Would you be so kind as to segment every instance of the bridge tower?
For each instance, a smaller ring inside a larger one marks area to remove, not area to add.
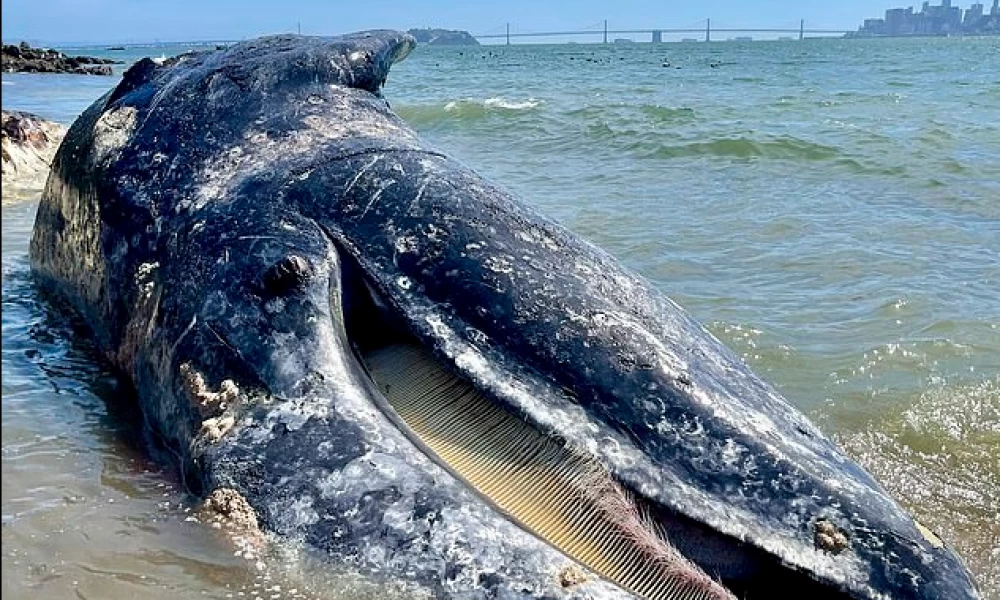
[[[510,26],[509,21],[506,25],[506,45],[510,46]]]
[[[709,18],[707,19],[706,20],[706,27],[705,40],[706,42],[710,42],[710,18]]]
[[[608,43],[608,22],[605,18],[604,22],[603,43],[606,44]]]
[[[804,19],[800,19],[800,24],[799,39],[800,41],[804,39]]]

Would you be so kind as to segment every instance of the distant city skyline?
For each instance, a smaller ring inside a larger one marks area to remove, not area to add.
[[[50,0],[44,3],[33,0],[3,0],[2,38],[6,44],[24,40],[54,44],[180,42],[235,40],[264,34],[301,31],[308,34],[333,34],[375,28],[439,27],[466,30],[474,35],[500,32],[508,22],[515,32],[595,28],[607,18],[612,29],[696,26],[711,17],[713,27],[795,28],[803,17],[808,28],[853,31],[864,17],[879,14],[886,8],[887,0],[844,0],[840,2],[813,0],[763,0],[751,4],[737,0],[705,0],[701,2],[670,4],[648,0],[618,0],[609,3],[590,0],[507,0],[501,3],[476,3],[453,0],[428,1],[372,0],[361,4],[305,0],[278,2],[259,0]]]
[[[905,8],[891,8],[886,10],[884,18],[866,18],[858,30],[858,36],[882,36],[1000,34],[1000,0],[992,0],[992,5],[988,13],[982,1],[973,3],[965,10],[950,0],[942,0],[939,5],[931,5],[929,1],[924,1],[919,12],[915,11],[913,6]]]

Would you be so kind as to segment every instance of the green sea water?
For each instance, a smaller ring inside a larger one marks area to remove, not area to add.
[[[385,94],[394,109],[429,141],[615,255],[691,312],[874,474],[899,501],[965,557],[987,598],[1000,599],[1000,39],[995,37],[718,43],[419,48],[391,72]],[[28,280],[27,247],[38,191],[22,191],[10,202],[6,185],[3,220],[3,591],[16,598],[379,597],[382,592],[308,560],[292,549],[271,550],[250,559],[196,517],[170,470],[150,460],[137,440],[138,417],[122,405],[120,387],[60,316],[49,313]],[[3,108],[28,110],[68,124],[117,78],[3,74]],[[114,52],[96,48],[74,50],[132,61],[142,56],[169,56],[191,48],[147,45]]]

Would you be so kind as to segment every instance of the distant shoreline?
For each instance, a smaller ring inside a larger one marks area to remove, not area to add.
[[[128,50],[144,48],[159,48],[173,46],[200,48],[208,48],[232,45],[249,38],[233,40],[153,41],[123,42],[62,42],[26,40],[33,46],[64,50],[82,50],[107,52],[113,47]],[[806,36],[804,40],[833,40],[935,38],[945,38],[968,39],[998,37],[1000,32],[992,32],[973,34],[905,34],[901,35],[867,34],[854,31],[839,35]],[[510,45],[564,45],[613,46],[613,42],[568,40],[564,41],[529,42],[521,41]],[[702,38],[696,39],[672,39],[658,42],[664,45],[695,42],[704,43]],[[784,41],[801,41],[797,39],[790,40],[774,37],[752,39],[753,42]],[[479,43],[483,46],[499,46],[506,45],[502,41]],[[719,43],[733,41],[729,39],[713,39],[710,43]],[[3,45],[16,44],[23,40],[17,38],[15,42],[2,41]],[[651,44],[648,40],[639,41],[635,40],[636,44]],[[433,44],[421,44],[417,43],[422,47]]]

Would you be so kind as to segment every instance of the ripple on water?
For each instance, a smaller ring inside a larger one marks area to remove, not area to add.
[[[685,107],[672,107],[659,105],[643,104],[639,106],[639,112],[653,120],[660,123],[666,124],[689,123],[695,121],[697,117],[696,112],[693,108]]]
[[[997,451],[1000,446],[1000,382],[1000,378],[974,384],[938,385],[920,394],[906,406],[879,416],[854,432],[844,432],[836,437],[841,446],[868,470],[920,521],[934,531],[966,559],[988,599],[992,590],[1000,590],[1000,474]]]
[[[837,148],[789,136],[778,136],[761,139],[742,137],[726,138],[677,144],[664,144],[648,153],[648,156],[658,158],[676,158],[694,156],[708,156],[743,159],[752,158],[765,158],[789,160],[831,160],[841,155]]]

